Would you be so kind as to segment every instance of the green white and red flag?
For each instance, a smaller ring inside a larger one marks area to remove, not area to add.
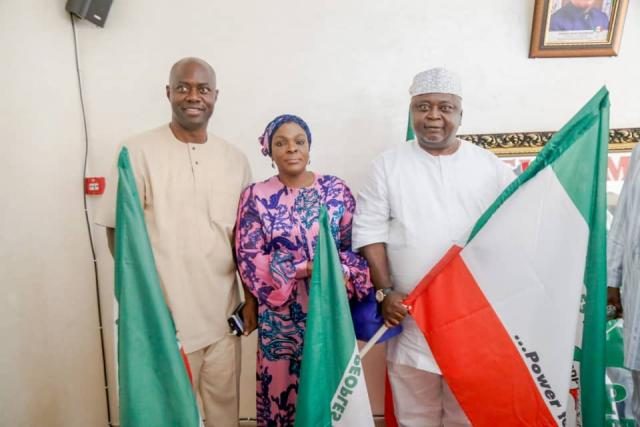
[[[298,396],[297,400],[295,426],[304,427],[350,427],[354,426],[373,427],[373,419],[364,375],[349,306],[341,263],[333,237],[327,211],[323,206],[319,218],[320,226],[313,264],[313,271],[309,293],[309,302]]]
[[[422,280],[405,301],[427,340],[440,369],[473,426],[517,425],[546,426],[575,424],[594,427],[605,425],[605,409],[606,239],[606,184],[609,107],[608,92],[604,87],[549,141],[531,164],[498,198],[477,222],[465,242],[452,248]],[[574,388],[579,402],[576,420],[573,399],[569,397],[570,388]]]
[[[177,339],[175,326],[162,292],[150,242],[127,148],[122,148],[118,161],[119,172],[116,213],[115,276],[115,295],[118,302],[118,368],[120,417],[121,427],[153,426],[158,427],[194,427],[203,426],[192,389],[188,364]]]

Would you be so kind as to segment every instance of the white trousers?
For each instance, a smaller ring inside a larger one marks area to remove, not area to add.
[[[393,396],[395,416],[400,427],[454,427],[471,425],[446,382],[441,375],[414,368],[406,365],[398,364],[388,361],[388,374]]]
[[[240,350],[240,338],[235,336],[226,336],[218,341],[202,349],[187,354],[193,378],[193,387],[198,403],[206,427],[238,427],[239,402]]]

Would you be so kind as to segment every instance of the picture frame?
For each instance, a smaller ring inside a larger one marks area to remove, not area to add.
[[[469,141],[482,148],[490,150],[499,157],[524,156],[535,156],[544,146],[549,140],[553,136],[554,132],[548,131],[533,131],[531,132],[497,133],[487,134],[472,134],[458,135],[459,138]],[[622,128],[610,129],[608,147],[609,152],[626,151],[630,151],[636,144],[640,142],[640,127]]]
[[[529,58],[617,56],[619,51],[628,4],[628,0],[535,0]]]

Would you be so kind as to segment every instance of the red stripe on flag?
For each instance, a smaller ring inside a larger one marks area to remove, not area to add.
[[[180,354],[181,354],[190,382],[193,386],[193,378],[192,373],[187,355],[184,350],[184,349],[180,344],[179,346]]]
[[[404,303],[411,307],[411,314],[424,334],[443,374],[465,413],[474,426],[555,426],[559,423],[554,418],[538,389],[530,371],[511,338],[460,256],[461,247],[453,247],[406,299]]]
[[[385,372],[385,383],[384,406],[384,415],[385,423],[386,427],[399,427],[395,416],[393,399],[391,387],[387,369]]]

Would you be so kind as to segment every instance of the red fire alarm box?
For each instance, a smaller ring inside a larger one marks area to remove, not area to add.
[[[85,194],[90,195],[103,195],[105,188],[105,177],[85,177]]]

